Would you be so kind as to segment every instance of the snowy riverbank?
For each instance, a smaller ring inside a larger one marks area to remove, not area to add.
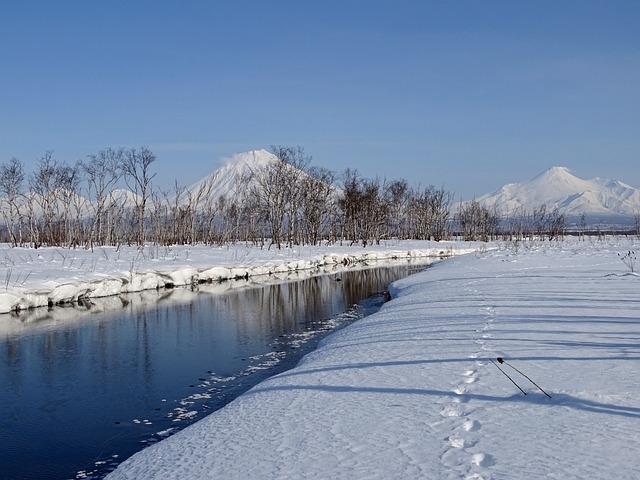
[[[304,358],[299,367],[264,382],[225,407],[183,431],[133,456],[110,475],[110,479],[252,478],[465,479],[637,479],[637,449],[640,442],[640,378],[636,372],[640,357],[640,277],[631,273],[618,256],[635,247],[631,239],[601,241],[537,243],[526,248],[479,252],[449,260],[394,284],[393,299],[377,313],[329,337],[318,350]],[[509,366],[502,367],[528,394],[524,396],[490,361],[502,356],[551,394],[549,398]]]
[[[74,302],[83,298],[97,298],[161,288],[240,278],[259,280],[267,275],[324,270],[330,271],[374,260],[458,255],[481,248],[482,244],[465,242],[389,241],[365,248],[335,245],[327,246],[286,248],[281,250],[261,248],[250,245],[236,245],[231,247],[193,246],[181,246],[163,247],[151,245],[141,250],[135,247],[101,247],[94,250],[55,248],[11,248],[6,244],[0,244],[0,270],[3,283],[0,288],[0,314],[36,307]]]

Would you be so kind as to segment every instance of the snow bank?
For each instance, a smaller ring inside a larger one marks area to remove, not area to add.
[[[230,247],[186,246],[164,247],[148,246],[141,250],[134,247],[102,247],[93,251],[52,248],[29,249],[11,248],[6,244],[0,245],[0,264],[3,268],[4,285],[0,285],[0,314],[35,307],[75,302],[83,298],[96,298],[146,290],[254,277],[301,271],[310,271],[356,265],[373,260],[456,255],[478,249],[480,244],[449,242],[399,242],[395,241],[365,248],[341,246],[303,247],[294,249],[270,250],[244,245]]]
[[[134,455],[107,478],[112,480],[137,479],[225,478],[440,479],[638,479],[637,451],[640,423],[640,377],[636,371],[640,356],[640,276],[630,274],[616,255],[634,244],[568,241],[473,254],[448,260],[393,284],[393,299],[378,312],[330,336],[296,368],[265,381],[220,410],[180,432]],[[545,389],[550,398],[505,363],[501,372],[492,361],[501,356]],[[527,394],[521,393],[505,374],[510,375]]]

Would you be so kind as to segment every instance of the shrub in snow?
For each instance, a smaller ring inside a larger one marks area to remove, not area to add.
[[[635,252],[633,251],[629,251],[624,255],[618,254],[619,257],[625,265],[629,268],[632,273],[635,273],[635,266],[637,258],[636,259]]]

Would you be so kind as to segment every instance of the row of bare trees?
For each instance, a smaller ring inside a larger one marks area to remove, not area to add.
[[[497,208],[484,205],[474,199],[470,202],[461,205],[456,216],[458,233],[464,240],[472,241],[476,240],[483,241],[488,241],[500,238],[511,240],[538,239],[546,238],[550,240],[560,239],[565,235],[567,228],[567,223],[565,215],[555,208],[549,210],[544,204],[530,210],[521,207],[517,209],[508,216],[502,215]]]
[[[2,240],[10,242],[14,246],[27,244],[36,248],[42,245],[62,245],[74,247],[81,245],[113,245],[124,241],[141,243],[145,241],[146,205],[151,196],[153,174],[149,168],[156,158],[147,147],[137,149],[105,149],[94,155],[89,155],[87,161],[71,165],[55,160],[52,152],[47,152],[37,163],[35,170],[29,176],[25,171],[23,163],[15,158],[0,166],[0,211],[3,219]],[[129,188],[131,194],[117,188],[121,179]],[[26,181],[28,189],[24,191]]]
[[[38,162],[34,172],[26,174],[23,163],[14,158],[0,166],[0,210],[3,222],[0,228],[0,240],[15,245],[59,245],[92,248],[98,245],[143,244],[149,242],[160,244],[222,244],[241,241],[280,248],[284,245],[316,244],[322,240],[366,245],[387,238],[445,239],[449,234],[451,193],[431,187],[421,190],[410,188],[405,180],[389,182],[361,177],[357,171],[347,169],[339,180],[332,171],[311,165],[311,159],[301,147],[275,146],[271,148],[276,160],[265,165],[257,164],[237,180],[232,190],[221,194],[213,191],[214,176],[190,189],[177,185],[170,193],[155,188],[153,184],[156,173],[153,169],[156,156],[146,147],[102,150],[73,165],[57,161],[49,151]]]
[[[423,189],[409,187],[407,180],[396,180],[388,183],[375,179],[361,178],[357,171],[347,169],[343,176],[343,187],[338,203],[341,214],[338,232],[342,238],[349,240],[352,244],[360,242],[364,245],[386,238],[413,239],[433,239],[439,241],[450,237],[450,215],[453,196],[450,192],[430,186]]]
[[[176,184],[172,191],[165,192],[154,187],[156,156],[147,148],[107,148],[72,166],[54,159],[52,152],[47,152],[36,165],[35,171],[28,175],[21,161],[14,158],[0,166],[0,241],[29,246],[56,245],[91,248],[102,245],[185,244],[224,244],[241,241],[269,247],[312,245],[322,241],[367,245],[391,238],[445,240],[455,235],[467,240],[489,241],[501,236],[518,239],[547,236],[550,240],[562,236],[566,227],[565,217],[555,209],[547,210],[543,205],[531,212],[519,210],[506,219],[496,210],[474,201],[462,204],[456,214],[452,214],[453,195],[443,188],[410,186],[405,179],[390,181],[362,177],[356,170],[347,169],[339,176],[329,170],[311,165],[311,159],[301,147],[274,146],[271,150],[276,160],[265,164],[256,163],[224,194],[214,191],[215,177],[209,177],[190,189]]]

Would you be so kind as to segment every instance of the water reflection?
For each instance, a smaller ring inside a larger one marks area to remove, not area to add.
[[[180,429],[225,404],[266,377],[290,368],[328,332],[378,308],[382,301],[380,296],[364,301],[416,267],[406,262],[397,265],[309,277],[303,280],[264,284],[248,281],[201,285],[197,288],[147,292],[98,300],[88,304],[65,308],[39,309],[0,318],[0,452],[0,470],[5,479],[30,478],[99,478],[135,451]]]

